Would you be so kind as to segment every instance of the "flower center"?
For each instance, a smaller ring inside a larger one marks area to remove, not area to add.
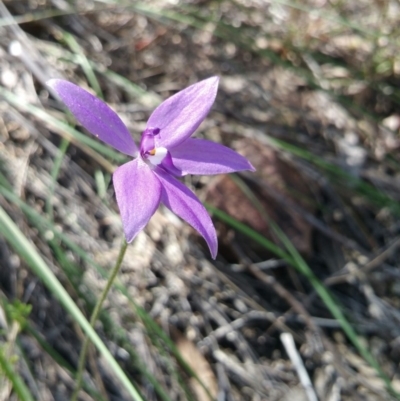
[[[156,166],[162,163],[162,162],[168,154],[168,150],[167,149],[163,147],[158,147],[160,148],[154,148],[151,150],[146,152],[144,156],[144,158],[148,160],[152,165]]]
[[[153,167],[159,166],[171,174],[179,176],[181,175],[181,171],[176,168],[173,163],[171,155],[166,147],[157,147],[155,138],[160,134],[160,128],[146,128],[142,135],[140,146],[140,155],[142,159],[148,166]]]

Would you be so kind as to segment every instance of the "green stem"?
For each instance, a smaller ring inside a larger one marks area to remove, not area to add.
[[[90,320],[90,324],[94,329],[94,326],[100,313],[103,304],[107,296],[120,269],[127,247],[127,243],[124,239],[115,265],[111,273],[106,285],[101,294],[96,304],[91,316]],[[84,343],[81,350],[78,366],[78,370],[76,376],[76,383],[74,391],[71,398],[71,401],[77,401],[78,394],[80,390],[82,385],[83,373],[85,365],[88,349],[90,342],[90,338],[86,335]]]

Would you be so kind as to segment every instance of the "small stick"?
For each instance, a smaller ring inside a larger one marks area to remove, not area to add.
[[[309,376],[305,368],[302,360],[296,348],[295,343],[293,337],[290,333],[281,333],[280,338],[283,345],[291,361],[295,368],[300,381],[306,393],[307,397],[309,401],[319,401],[313,387]]]

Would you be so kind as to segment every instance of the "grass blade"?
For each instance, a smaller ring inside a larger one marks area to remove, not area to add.
[[[16,195],[4,184],[9,184],[4,177],[2,182],[0,174],[0,194],[20,208],[27,216],[34,226],[38,228],[40,232],[48,230],[51,230],[55,237],[61,241],[84,261],[92,266],[105,278],[107,274],[105,270],[91,259],[84,250],[74,243],[68,236],[57,229],[52,222],[43,217],[29,206]],[[138,305],[130,295],[128,289],[122,284],[117,279],[114,285],[128,300],[135,313],[139,316],[149,333],[158,337],[165,345],[183,369],[200,384],[207,393],[211,399],[213,399],[208,389],[198,376],[185,361],[174,343],[171,339],[143,308]],[[159,394],[163,400],[168,400],[168,395],[164,392],[160,386],[157,386],[151,374],[144,369],[141,369],[142,373],[146,376],[156,389],[160,390]],[[117,333],[120,338],[122,333]]]
[[[0,347],[0,367],[12,384],[14,390],[18,396],[21,401],[35,401],[29,390],[25,384],[20,376],[15,372],[11,363],[5,356],[2,349]]]
[[[2,207],[0,207],[0,231],[6,239],[31,268],[34,273],[39,277],[70,314],[88,336],[106,360],[134,401],[143,401],[141,397],[137,391],[105,345],[64,288],[33,246],[27,239],[15,224]]]
[[[73,35],[67,32],[62,31],[63,39],[70,48],[72,52],[74,52],[78,60],[78,62],[81,66],[91,87],[93,88],[96,93],[97,97],[104,99],[102,91],[100,85],[89,61],[83,51],[81,47],[76,40]]]

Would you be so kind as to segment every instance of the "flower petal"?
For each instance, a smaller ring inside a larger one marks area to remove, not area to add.
[[[191,136],[205,118],[209,112],[215,99],[218,87],[219,77],[212,77],[195,84],[194,84],[170,97],[158,106],[151,115],[147,124],[147,128],[160,128],[160,133],[155,137],[156,143],[156,147],[165,147],[169,150]]]
[[[170,151],[173,163],[176,168],[182,171],[182,175],[190,174],[199,175],[207,175],[229,173],[237,171],[247,170],[256,171],[247,159],[231,149],[220,144],[206,140],[198,139],[188,139],[181,144]]]
[[[146,225],[159,206],[161,194],[161,185],[159,180],[154,173],[140,157],[119,167],[113,174],[113,182],[126,238],[127,242],[131,242],[135,237]]]
[[[170,174],[181,177],[182,175],[181,171],[174,166],[171,155],[168,151],[168,153],[165,158],[160,165],[164,170]]]
[[[79,122],[83,126],[92,134],[121,152],[131,156],[136,156],[138,150],[127,128],[117,114],[105,103],[85,90],[76,85],[64,80],[56,79],[52,79],[46,83],[50,87],[59,95],[61,99]]]
[[[162,188],[161,201],[163,203],[172,211],[188,223],[202,235],[208,244],[212,258],[215,259],[217,254],[218,243],[215,229],[211,219],[207,211],[194,194],[187,187],[160,168],[156,168],[154,171],[160,180]]]

